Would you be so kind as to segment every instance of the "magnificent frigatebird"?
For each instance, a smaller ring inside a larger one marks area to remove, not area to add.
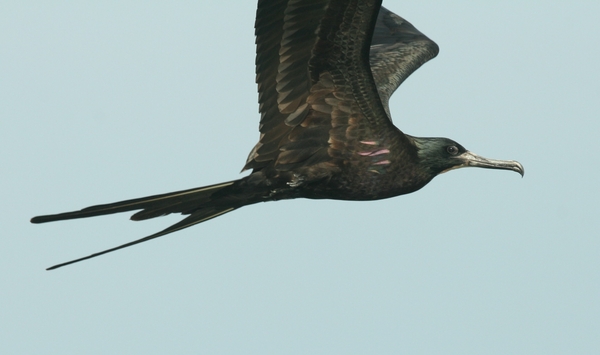
[[[134,222],[178,212],[188,216],[179,222],[155,234],[85,257],[53,266],[49,270],[94,257],[168,234],[225,214],[243,206],[261,202],[298,198],[352,200],[376,200],[413,192],[423,187],[437,175],[449,170],[468,166],[516,171],[523,176],[524,170],[519,162],[487,159],[472,153],[456,142],[446,138],[423,138],[406,135],[392,124],[388,106],[389,97],[408,76],[423,64],[437,55],[439,47],[404,19],[381,7],[381,0],[259,0],[255,24],[256,46],[256,68],[259,97],[260,125],[260,139],[249,155],[243,170],[253,169],[249,175],[240,179],[213,185],[85,208],[79,211],[34,217],[30,222],[37,223],[88,217],[137,210],[131,217]]]

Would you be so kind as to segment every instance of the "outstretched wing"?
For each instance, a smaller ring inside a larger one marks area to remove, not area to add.
[[[372,151],[379,147],[386,148],[390,140],[401,141],[408,146],[407,138],[392,125],[381,101],[369,63],[370,47],[381,1],[299,0],[279,1],[260,0],[256,22],[257,50],[256,66],[261,117],[259,142],[250,153],[245,169],[261,170],[268,167],[280,171],[310,169],[314,175],[320,166],[326,172],[361,153],[359,146],[363,141]]]
[[[381,100],[388,115],[391,120],[388,104],[389,98],[402,82],[423,64],[436,56],[439,51],[438,45],[423,34],[407,21],[381,6],[374,31],[370,51],[370,61],[371,69],[378,91]]]
[[[308,64],[316,39],[317,29],[324,15],[328,1],[295,0],[259,0],[257,10],[255,26],[256,44],[256,80],[258,87],[259,99],[258,99],[261,118],[259,128],[260,140],[250,153],[244,169],[259,169],[273,164],[279,154],[281,142],[286,141],[291,131],[307,115],[306,101],[311,85],[308,69]]]

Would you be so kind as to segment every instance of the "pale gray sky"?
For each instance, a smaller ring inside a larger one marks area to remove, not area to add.
[[[387,0],[383,3],[438,43],[441,54],[408,78],[390,102],[394,122],[409,135],[451,137],[472,151],[491,158],[519,160],[527,169],[524,179],[511,172],[464,168],[441,176],[417,193],[381,201],[357,202],[296,200],[255,205],[154,241],[51,272],[46,267],[145,236],[180,219],[176,215],[134,224],[127,214],[41,225],[28,224],[31,216],[73,210],[91,205],[211,184],[236,178],[258,136],[257,96],[254,75],[254,2],[149,3],[145,2],[11,2],[0,5],[0,162],[2,166],[0,262],[0,349],[7,354],[367,354],[600,354],[600,252],[599,189],[600,30],[598,1],[557,2],[543,1],[467,2]]]

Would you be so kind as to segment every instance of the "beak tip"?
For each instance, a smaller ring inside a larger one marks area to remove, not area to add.
[[[520,174],[523,179],[524,176],[524,169],[523,165],[516,161],[514,161],[515,167],[515,169],[514,170]]]

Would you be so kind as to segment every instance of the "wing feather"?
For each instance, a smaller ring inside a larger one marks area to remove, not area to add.
[[[383,7],[380,8],[371,44],[369,59],[372,73],[378,89],[379,96],[389,117],[391,118],[388,105],[389,99],[396,89],[400,86],[403,81],[422,65],[437,55],[439,51],[437,44],[431,40],[404,19]]]
[[[259,95],[260,125],[261,139],[250,153],[244,169],[264,170],[275,174],[282,171],[306,172],[318,169],[317,165],[325,164],[327,171],[333,172],[332,166],[341,166],[349,159],[358,155],[357,151],[363,142],[375,142],[381,148],[392,144],[409,146],[407,137],[390,123],[388,99],[400,83],[422,64],[437,55],[437,46],[409,23],[382,7],[379,0],[259,0],[255,28],[257,49],[256,66]]]
[[[250,154],[244,169],[262,169],[275,163],[280,152],[280,147],[289,141],[288,136],[292,129],[303,121],[308,114],[309,107],[305,104],[311,84],[308,68],[308,63],[316,38],[316,33],[319,22],[314,20],[322,18],[329,1],[323,0],[259,0],[255,26],[257,50],[256,67],[259,96],[259,110],[261,114],[260,126],[261,138]]]

